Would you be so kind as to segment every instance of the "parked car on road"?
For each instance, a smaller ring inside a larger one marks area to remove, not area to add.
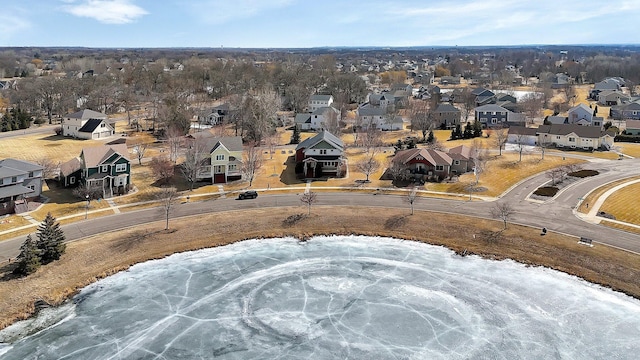
[[[248,190],[250,191],[246,191],[239,194],[238,199],[242,200],[247,199],[253,199],[257,198],[258,194],[257,192],[253,190]]]

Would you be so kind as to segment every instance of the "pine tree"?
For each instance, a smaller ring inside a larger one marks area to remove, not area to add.
[[[35,272],[41,265],[40,260],[39,251],[34,240],[32,239],[31,235],[28,235],[27,238],[20,248],[20,253],[17,258],[17,266],[14,270],[15,274],[23,275],[25,276]]]
[[[473,137],[473,131],[470,123],[468,122],[465,127],[464,129],[463,138],[465,139],[469,139]]]
[[[481,124],[477,121],[475,121],[473,127],[473,137],[482,137],[483,131],[482,133],[482,128]]]
[[[46,264],[59,259],[66,249],[66,245],[64,243],[65,237],[63,232],[60,228],[60,224],[56,222],[56,219],[49,212],[38,228],[36,245],[41,252],[40,255],[42,264]]]
[[[298,144],[300,141],[300,131],[298,127],[299,126],[294,126],[294,127],[292,135],[290,142],[290,144]]]
[[[429,131],[428,138],[427,136],[426,142],[429,144],[433,143],[435,139],[434,136],[433,131]]]

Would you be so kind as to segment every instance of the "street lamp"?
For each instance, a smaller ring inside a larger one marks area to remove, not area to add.
[[[84,196],[86,197],[85,198],[87,202],[86,204],[85,213],[85,221],[88,217],[88,210],[90,202],[90,198],[88,194]]]

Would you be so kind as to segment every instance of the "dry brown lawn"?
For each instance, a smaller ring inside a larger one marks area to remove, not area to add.
[[[498,196],[521,180],[549,169],[563,165],[584,163],[584,160],[568,158],[564,160],[560,157],[546,155],[543,161],[539,155],[523,155],[522,161],[519,161],[519,155],[512,153],[503,153],[503,156],[493,156],[492,160],[488,161],[486,170],[480,176],[479,184],[474,186],[478,188],[486,188],[486,191],[480,192],[475,192],[476,195],[491,196]],[[455,183],[435,183],[426,185],[429,190],[444,192],[466,193],[468,184],[476,182],[473,173],[468,173],[460,176],[459,181]]]
[[[594,190],[583,200],[578,209],[578,211],[584,213],[588,213],[589,209],[585,206],[588,204],[594,204],[597,200],[600,197],[607,191],[612,188],[623,183],[636,179],[640,179],[640,176],[635,176],[627,178],[618,180],[604,185]]]
[[[616,143],[616,146],[620,146],[621,150],[622,153],[633,157],[636,158],[640,157],[640,144],[636,143]]]
[[[51,134],[40,134],[6,138],[2,139],[2,144],[0,158],[12,158],[35,162],[43,158],[51,159],[60,163],[65,162],[79,155],[83,147],[88,147],[102,145],[104,142],[97,140],[79,140],[61,136],[55,135],[52,130]]]
[[[629,226],[605,220],[602,220],[600,224],[603,225],[614,228],[633,233],[640,234],[640,229],[639,229],[635,227]]]
[[[608,197],[600,208],[600,210],[615,216],[616,220],[633,224],[640,225],[640,211],[638,211],[638,202],[640,191],[640,183],[636,183],[625,187],[615,192]]]
[[[615,289],[640,298],[640,262],[637,255],[600,245],[591,248],[577,244],[577,238],[551,233],[542,238],[536,229],[511,225],[496,242],[488,241],[483,233],[487,231],[499,231],[502,223],[481,219],[470,220],[461,216],[417,211],[412,217],[407,209],[387,209],[383,211],[371,211],[367,208],[355,207],[312,207],[312,214],[296,223],[288,225],[283,222],[288,216],[306,212],[303,206],[290,208],[246,210],[239,212],[210,214],[171,221],[172,231],[161,231],[164,224],[160,222],[93,237],[70,243],[61,260],[43,267],[27,278],[14,279],[7,273],[11,270],[9,264],[0,270],[0,329],[17,320],[32,315],[34,301],[41,299],[53,304],[59,304],[75,294],[83,287],[113,273],[126,269],[133,264],[152,259],[162,258],[173,253],[223,245],[246,239],[291,236],[305,238],[317,234],[358,234],[376,236],[388,236],[446,246],[459,253],[477,254],[490,259],[514,259],[523,263],[551,267]],[[246,225],[238,228],[238,222]]]
[[[11,229],[20,227],[31,224],[29,221],[25,220],[22,216],[11,215],[9,216],[3,216],[0,220],[0,231],[10,230]]]

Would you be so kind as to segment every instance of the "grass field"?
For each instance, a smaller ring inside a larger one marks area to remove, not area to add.
[[[640,183],[636,183],[625,187],[617,191],[607,198],[601,207],[600,210],[615,216],[616,220],[633,224],[640,225],[640,211],[638,211],[638,202],[640,191]]]
[[[577,211],[584,213],[588,213],[589,209],[587,208],[587,204],[594,204],[598,198],[604,194],[608,190],[616,186],[627,182],[631,180],[640,179],[640,176],[637,176],[618,180],[610,183],[593,190],[581,203]]]

